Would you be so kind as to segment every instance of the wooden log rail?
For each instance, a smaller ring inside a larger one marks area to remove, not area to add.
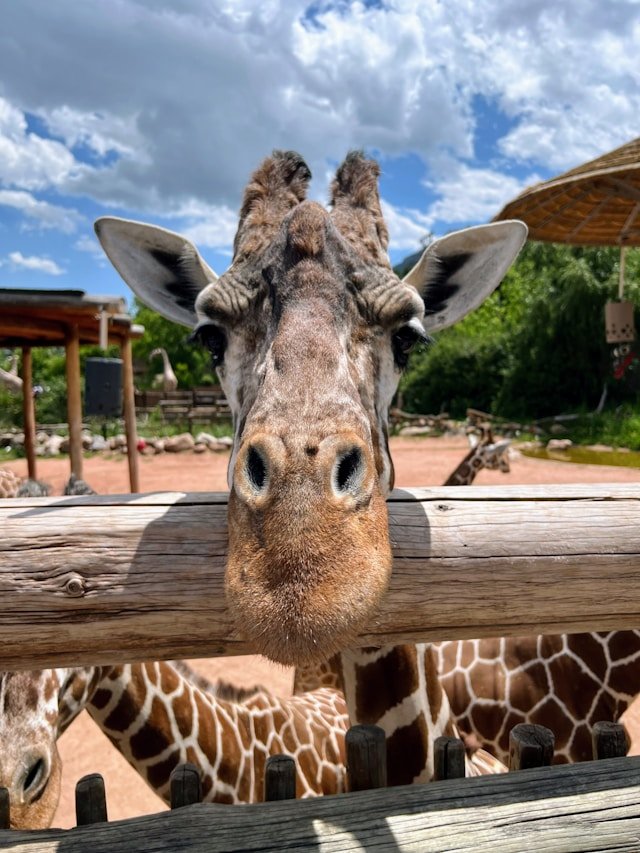
[[[138,495],[0,501],[0,669],[233,654],[252,650],[234,632],[224,603],[223,580],[227,544],[226,494],[155,493]],[[388,502],[394,553],[394,569],[390,589],[378,612],[361,636],[363,646],[406,641],[640,627],[640,484],[541,487],[441,488],[395,491]]]
[[[113,823],[92,822],[71,830],[0,831],[0,846],[18,853],[131,853],[170,851],[226,851],[321,851],[326,852],[371,850],[424,853],[497,853],[595,851],[635,853],[640,849],[640,756],[524,770],[509,774],[433,782],[429,784],[362,791],[307,800],[284,800],[244,806],[209,804],[184,805],[172,811]],[[89,817],[95,820],[93,800]]]

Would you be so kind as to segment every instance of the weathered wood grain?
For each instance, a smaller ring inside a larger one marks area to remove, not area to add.
[[[230,654],[251,651],[234,630],[225,607],[223,581],[227,545],[226,494],[157,493],[142,495],[0,501],[0,669]],[[363,646],[405,641],[637,627],[640,622],[640,485],[446,488],[395,491],[388,503],[395,565],[389,593],[361,637]]]
[[[352,793],[334,797],[243,806],[201,804],[132,820],[72,829],[32,832],[0,832],[0,846],[21,853],[79,853],[88,849],[95,853],[151,853],[180,850],[198,853],[225,851],[305,851],[414,851],[418,853],[520,853],[534,850],[543,853],[571,853],[575,851],[611,851],[635,853],[640,849],[640,758],[620,758],[582,764],[524,770],[518,773]]]

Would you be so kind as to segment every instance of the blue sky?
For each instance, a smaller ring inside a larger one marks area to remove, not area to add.
[[[214,270],[227,269],[241,192],[249,174],[274,147],[300,150],[314,173],[311,196],[325,201],[332,172],[349,148],[364,148],[380,160],[383,205],[391,236],[393,262],[418,248],[425,236],[488,220],[525,186],[558,173],[640,135],[640,0],[504,0],[481,3],[471,0],[407,0],[356,2],[279,0],[112,0],[108,3],[28,0],[0,0],[0,286],[70,288],[129,296],[125,286],[103,257],[93,235],[92,220],[106,214],[154,222],[190,236]]]

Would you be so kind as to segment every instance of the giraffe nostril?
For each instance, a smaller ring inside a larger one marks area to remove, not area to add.
[[[22,787],[25,795],[32,796],[42,787],[45,780],[45,775],[46,769],[44,759],[38,758],[29,768],[24,778]]]
[[[345,453],[338,459],[334,469],[334,475],[333,480],[335,489],[338,493],[343,494],[356,491],[362,482],[364,474],[364,459],[361,450],[355,447]]]
[[[267,479],[267,468],[263,457],[255,447],[251,447],[248,452],[245,467],[248,480],[257,492],[261,492],[265,487]]]

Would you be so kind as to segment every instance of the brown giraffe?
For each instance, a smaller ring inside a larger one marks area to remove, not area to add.
[[[168,803],[169,799],[169,775],[178,763],[192,761],[201,771],[204,801],[227,803],[255,802],[262,799],[266,758],[283,752],[296,758],[298,797],[337,793],[345,789],[344,738],[349,719],[341,692],[324,688],[282,700],[262,689],[236,690],[225,684],[213,686],[206,684],[182,662],[155,662],[103,667],[0,673],[0,785],[9,788],[12,828],[36,828],[49,827],[59,799],[61,764],[56,745],[57,738],[84,708],[144,780]]]
[[[464,641],[450,641],[435,645],[440,676],[458,726],[471,747],[480,744],[502,761],[508,761],[509,731],[518,723],[535,723],[547,726],[554,731],[556,738],[555,763],[586,761],[592,758],[591,729],[594,723],[603,720],[617,720],[636,696],[640,685],[635,679],[636,673],[640,678],[640,631],[615,631],[574,634],[480,639]],[[487,457],[499,467],[508,464],[506,454],[496,451],[505,441],[493,445],[490,429],[485,425],[479,442],[447,480],[445,485],[470,485],[481,467],[492,467],[482,450],[497,449]]]
[[[194,328],[194,334],[209,350],[234,418],[234,446],[229,465],[229,551],[225,589],[238,628],[262,654],[282,663],[300,665],[349,648],[385,592],[392,564],[385,499],[393,486],[393,468],[388,449],[388,409],[412,346],[476,308],[497,286],[525,240],[527,227],[517,222],[500,222],[449,235],[431,244],[403,282],[393,273],[387,255],[388,234],[381,212],[377,183],[378,164],[353,151],[339,168],[332,185],[330,211],[304,198],[311,172],[299,155],[292,152],[274,152],[255,172],[245,190],[231,268],[218,279],[186,238],[152,226],[105,217],[96,223],[98,238],[114,266],[140,299],[170,319]],[[387,687],[387,713],[381,718],[390,741],[412,747],[419,758],[393,781],[410,781],[432,775],[431,739],[449,717],[442,693],[437,687],[413,701],[417,685],[438,685],[432,651],[417,660],[411,650]],[[346,652],[341,669],[352,723],[376,716],[367,705],[375,698],[360,688],[370,670],[370,650]]]
[[[556,735],[555,764],[592,759],[591,729],[594,723],[603,720],[617,720],[637,696],[640,680],[640,630],[573,634],[449,641],[433,645],[441,682],[449,701],[453,718],[473,756],[480,744],[502,762],[508,762],[509,731],[518,723],[537,723],[549,727]],[[470,485],[487,460],[507,460],[503,450],[491,455],[474,455],[482,446],[498,448],[505,442],[493,444],[490,432],[485,427],[478,443],[446,480],[447,485]],[[320,685],[340,688],[340,660],[333,659],[324,664],[296,669],[296,690],[312,690]],[[392,648],[387,651],[387,667],[393,669]],[[402,653],[406,659],[412,648],[407,645]],[[415,653],[418,659],[423,647],[418,646]],[[376,678],[385,678],[381,670]],[[471,456],[476,464],[468,465]]]
[[[471,446],[469,452],[449,476],[443,486],[471,485],[478,473],[484,468],[491,470],[499,469],[504,473],[509,473],[510,469],[508,458],[508,449],[511,442],[507,440],[494,442],[490,425],[481,425],[468,435]],[[479,431],[480,435],[476,436],[475,431]]]
[[[481,744],[503,762],[508,754],[509,729],[521,722],[542,724],[553,730],[556,736],[555,763],[589,760],[592,756],[590,728],[596,721],[618,719],[637,695],[640,685],[640,630],[622,631],[482,639],[444,642],[435,646],[442,684],[450,700],[452,711],[461,731],[471,745]]]
[[[294,692],[314,689],[321,685],[345,691],[352,718],[361,723],[374,723],[384,728],[387,735],[389,784],[400,784],[412,781],[428,781],[433,775],[433,741],[439,734],[458,735],[438,677],[434,648],[429,644],[407,644],[376,649],[360,649],[342,653],[321,664],[296,669]],[[499,468],[506,473],[509,469],[506,453],[510,441],[494,442],[490,427],[484,425],[477,428],[481,435],[469,434],[470,441],[476,438],[472,448],[446,481],[447,485],[470,484],[482,467]],[[503,772],[504,766],[490,761],[483,749],[470,750],[470,758],[467,762],[467,775]]]

